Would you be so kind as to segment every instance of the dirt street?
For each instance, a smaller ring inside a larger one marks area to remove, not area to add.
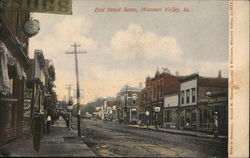
[[[82,124],[82,135],[84,135],[84,140],[86,144],[90,147],[97,156],[102,156],[106,157],[109,156],[132,157],[227,157],[227,142],[219,140],[205,138],[201,138],[189,136],[178,135],[161,132],[147,130],[130,127],[116,123],[112,122],[94,121],[96,120],[85,119]]]

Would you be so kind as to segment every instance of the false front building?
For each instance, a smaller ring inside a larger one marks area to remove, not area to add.
[[[215,116],[217,112],[218,116],[219,130],[224,132],[222,133],[226,133],[227,129],[227,116],[228,118],[227,111],[228,111],[227,104],[228,82],[227,78],[221,78],[221,72],[219,72],[218,77],[214,78],[206,77],[202,77],[197,74],[190,75],[180,80],[181,84],[180,85],[180,98],[179,117],[180,115],[179,122],[179,128],[183,129],[184,128],[200,130],[205,131],[213,131],[215,122]]]

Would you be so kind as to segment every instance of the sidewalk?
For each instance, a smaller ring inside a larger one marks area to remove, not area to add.
[[[209,134],[209,133],[194,131],[183,130],[177,129],[171,129],[158,127],[157,130],[154,126],[150,126],[147,128],[146,126],[132,125],[127,125],[127,126],[135,128],[142,128],[144,129],[157,131],[162,132],[177,134],[191,136],[199,137],[204,138],[210,138],[214,139],[214,135]],[[223,136],[219,135],[217,139],[227,139],[227,136]]]
[[[71,156],[78,157],[94,157],[96,156],[83,141],[81,138],[77,137],[76,132],[70,129],[66,128],[64,121],[60,120],[59,119],[59,123],[55,123],[55,125],[52,125],[50,131],[51,131],[49,135],[44,135],[41,141],[40,146],[40,150],[41,151],[37,152],[33,150],[33,146],[32,137],[30,133],[30,130],[25,130],[22,135],[22,137],[13,141],[8,144],[1,147],[0,149],[0,154],[8,156],[35,157],[73,157]],[[5,153],[1,153],[1,151],[4,152]]]

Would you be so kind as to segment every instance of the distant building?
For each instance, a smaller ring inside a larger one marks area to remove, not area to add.
[[[132,123],[132,122],[136,123],[138,120],[138,115],[141,111],[142,113],[141,106],[141,94],[142,88],[134,87],[128,86],[130,85],[125,85],[117,94],[116,101],[117,105],[116,106],[118,118],[126,123]]]

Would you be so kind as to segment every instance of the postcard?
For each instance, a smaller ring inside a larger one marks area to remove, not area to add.
[[[249,157],[249,1],[245,0],[194,0],[190,1],[172,0],[64,0],[0,0],[0,156],[10,157],[14,156],[61,157],[178,157]]]

